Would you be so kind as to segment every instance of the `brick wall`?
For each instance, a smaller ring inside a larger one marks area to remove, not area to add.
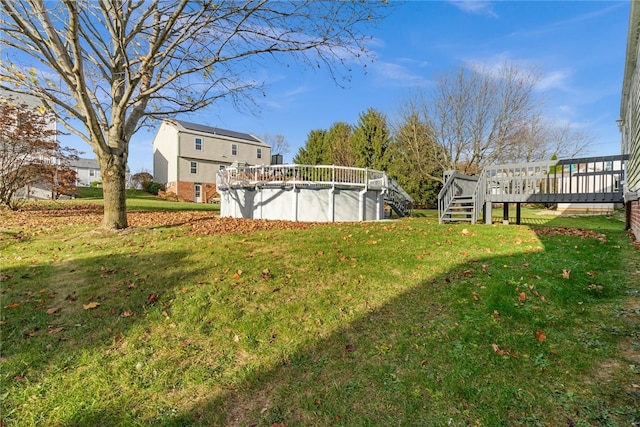
[[[186,201],[194,201],[194,182],[189,182],[179,181],[175,182],[167,183],[166,188],[166,192],[169,193],[177,194],[179,200]],[[201,191],[202,197],[202,203],[206,203],[212,199],[220,199],[215,184],[207,183],[202,183]]]
[[[637,200],[630,203],[631,213],[631,229],[634,233],[637,239],[640,239],[640,200]]]

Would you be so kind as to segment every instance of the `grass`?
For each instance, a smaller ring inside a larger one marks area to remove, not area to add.
[[[640,422],[637,391],[634,387],[640,380],[637,305],[629,306],[629,299],[639,302],[640,253],[631,245],[621,223],[602,216],[572,220],[585,231],[568,235],[544,232],[550,228],[523,226],[439,225],[427,211],[424,218],[388,222],[318,226],[310,229],[194,237],[181,227],[142,227],[119,233],[95,231],[85,226],[72,226],[55,233],[4,227],[0,241],[2,274],[2,365],[0,382],[3,425],[123,425],[255,425],[259,426],[478,425],[632,425]],[[551,218],[546,226],[571,224],[571,219]]]
[[[140,190],[132,189],[126,190],[127,207],[128,211],[134,212],[139,211],[183,211],[187,210],[192,211],[219,211],[220,207],[219,204],[193,203],[189,202],[178,202],[163,200],[154,195]],[[102,188],[84,187],[78,187],[76,190],[76,198],[85,201],[89,201],[95,203],[102,203],[103,197]]]

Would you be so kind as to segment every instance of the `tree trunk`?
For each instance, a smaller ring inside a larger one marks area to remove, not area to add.
[[[126,208],[126,155],[117,155],[107,154],[103,156],[99,156],[99,161],[102,174],[102,180],[104,204],[104,215],[102,227],[106,229],[123,229],[128,227]]]

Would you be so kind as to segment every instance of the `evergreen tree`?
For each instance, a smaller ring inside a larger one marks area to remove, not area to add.
[[[327,130],[317,129],[309,132],[305,146],[300,148],[297,154],[294,156],[293,161],[296,164],[312,165],[329,164],[331,163],[330,154],[326,142]]]
[[[352,139],[353,131],[351,126],[344,122],[335,122],[329,130],[326,136],[327,145],[329,149],[331,162],[332,164],[342,166],[354,166],[356,163],[357,157],[352,144]]]
[[[366,112],[361,114],[359,118],[358,124],[354,131],[352,139],[356,157],[355,166],[369,168],[386,171],[389,165],[390,160],[388,150],[391,140],[391,135],[387,123],[386,117],[381,113],[370,107]]]
[[[442,175],[442,157],[446,155],[441,146],[436,142],[431,129],[425,122],[421,120],[419,114],[415,111],[410,110],[395,133],[393,142],[388,150],[392,159],[389,169],[389,174],[398,181],[401,186],[413,197],[417,204],[426,207],[434,207],[437,200],[437,196],[441,186],[440,179]]]

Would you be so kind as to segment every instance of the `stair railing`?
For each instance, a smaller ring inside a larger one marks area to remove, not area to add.
[[[472,224],[476,224],[480,216],[483,211],[487,190],[486,181],[486,170],[484,170],[478,178],[473,194],[474,205],[472,217]]]
[[[387,183],[387,190],[385,194],[385,201],[401,216],[409,216],[413,205],[414,201],[412,197],[394,180],[392,178],[388,178]]]
[[[443,223],[444,217],[456,194],[456,188],[454,185],[458,172],[454,171],[445,171],[443,175],[446,179],[444,184],[438,195],[438,213],[439,223]]]

